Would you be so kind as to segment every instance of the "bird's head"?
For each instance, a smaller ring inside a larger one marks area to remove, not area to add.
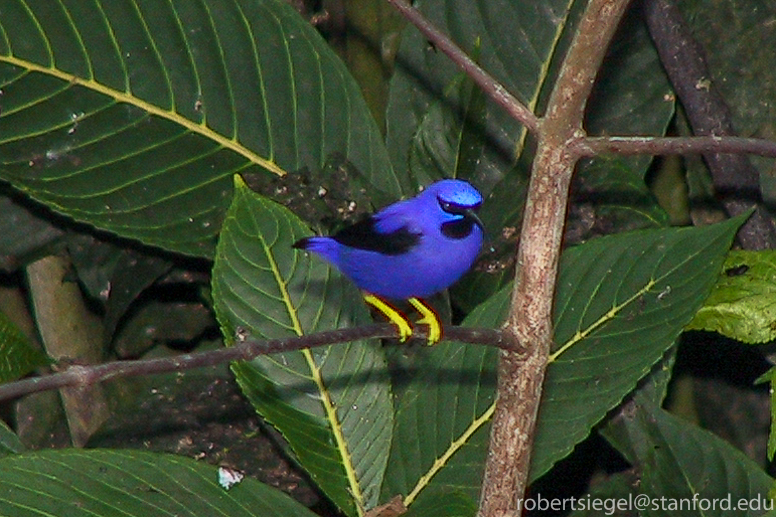
[[[436,182],[429,186],[421,195],[436,202],[444,220],[442,230],[445,235],[451,238],[460,238],[468,236],[471,232],[474,223],[484,232],[484,226],[476,213],[482,204],[483,198],[479,191],[467,182],[461,180],[449,179]]]

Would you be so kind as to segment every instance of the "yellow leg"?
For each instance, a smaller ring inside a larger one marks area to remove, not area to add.
[[[366,292],[364,295],[364,300],[386,316],[393,324],[397,326],[399,333],[401,342],[406,341],[412,334],[412,329],[407,318],[394,308],[379,298]]]
[[[417,298],[410,298],[409,301],[422,316],[418,323],[428,325],[428,345],[431,346],[435,345],[442,337],[442,326],[438,316],[433,310],[421,300]]]

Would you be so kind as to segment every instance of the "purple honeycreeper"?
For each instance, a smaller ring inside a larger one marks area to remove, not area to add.
[[[365,293],[366,301],[388,316],[391,321],[398,326],[402,341],[412,334],[406,318],[382,299],[408,300],[424,317],[419,321],[429,325],[429,343],[433,344],[441,338],[441,326],[435,312],[418,299],[428,297],[449,287],[471,268],[479,253],[483,240],[484,231],[482,223],[476,214],[482,203],[482,195],[470,184],[461,180],[448,179],[435,182],[413,198],[397,202],[331,236],[307,237],[296,242],[293,246],[318,255],[336,267]]]

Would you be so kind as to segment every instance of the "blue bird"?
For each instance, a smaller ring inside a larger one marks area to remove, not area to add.
[[[397,202],[331,236],[319,236],[303,238],[294,244],[294,248],[306,250],[318,255],[337,268],[364,292],[365,301],[385,314],[398,328],[402,342],[412,334],[411,326],[405,317],[384,299],[408,300],[422,316],[420,323],[429,325],[428,344],[435,344],[441,337],[441,325],[435,312],[420,300],[449,287],[471,268],[479,253],[483,240],[484,231],[482,223],[476,214],[482,203],[482,195],[466,181],[449,179],[435,182],[413,198]]]

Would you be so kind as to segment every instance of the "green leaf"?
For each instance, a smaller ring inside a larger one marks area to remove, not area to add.
[[[676,513],[683,500],[682,515],[762,515],[765,510],[775,508],[767,495],[773,480],[752,460],[717,436],[637,398],[636,402],[606,429],[606,436],[625,456],[640,474],[639,492],[648,496],[651,504],[645,511],[644,515],[663,515]],[[751,508],[738,509],[739,502],[744,500]]]
[[[636,9],[626,15],[606,56],[587,106],[585,125],[588,132],[593,135],[615,134],[626,135],[664,134],[675,112],[675,101],[672,89],[644,23]],[[651,156],[631,157],[631,169],[641,170],[642,178],[651,160]]]
[[[580,175],[581,186],[578,192],[578,199],[585,208],[589,207],[593,209],[595,218],[593,230],[608,232],[615,229],[619,232],[647,228],[657,228],[669,226],[669,216],[659,205],[644,180],[649,162],[640,167],[634,167],[633,157],[613,156],[611,157],[598,157],[581,168]]]
[[[669,84],[648,34],[639,18],[632,16],[625,19],[623,25],[605,59],[586,111],[585,129],[592,135],[663,135],[673,116],[674,103]],[[650,227],[665,227],[668,221],[667,216],[647,187],[645,177],[652,161],[651,157],[604,156],[581,162],[575,177],[575,208],[570,211],[569,227],[579,228],[577,240],[595,233],[611,233]],[[524,152],[514,169],[503,169],[504,179],[497,183],[483,205],[480,215],[488,231],[487,251],[480,260],[474,273],[466,276],[453,290],[455,302],[467,311],[512,280],[514,268],[514,259],[528,178],[527,170],[531,167],[530,152]],[[498,34],[497,39],[509,40],[513,34]],[[522,2],[520,8],[527,8],[534,2]],[[525,23],[536,14],[515,23]],[[569,13],[567,26],[574,23]],[[477,183],[483,188],[489,185]]]
[[[473,178],[483,152],[486,138],[482,131],[486,124],[485,95],[467,76],[458,75],[450,87],[451,97],[434,102],[420,122],[409,151],[409,165],[414,176],[420,184],[427,184],[440,179],[449,177],[467,179]],[[462,103],[461,109],[453,112],[449,104]]]
[[[555,319],[555,346],[551,354],[535,441],[536,454],[532,463],[532,477],[539,477],[558,460],[566,456],[605,414],[622,400],[664,355],[707,297],[733,238],[744,218],[738,217],[713,226],[642,231],[597,239],[564,252],[556,296]]]
[[[486,240],[481,254],[473,269],[451,288],[451,295],[457,306],[467,313],[483,302],[496,291],[511,283],[514,276],[515,261],[525,196],[528,186],[528,175],[510,174],[498,184],[485,201],[479,214],[486,227]]]
[[[663,135],[673,118],[675,107],[673,92],[643,21],[636,10],[632,10],[624,19],[600,70],[586,110],[585,128],[591,136],[620,135]],[[645,179],[653,158],[647,155],[637,156],[601,156],[582,161],[576,176],[576,202],[594,210],[596,230],[612,233],[651,227],[664,227],[668,225],[668,217],[648,188]]]
[[[717,282],[705,303],[687,327],[692,330],[704,330],[717,332],[727,337],[751,344],[764,343],[776,339],[776,269],[776,250],[754,251],[733,250],[729,253]]]
[[[281,431],[300,462],[329,497],[349,516],[361,508],[369,509],[377,505],[391,439],[392,407],[389,388],[384,377],[386,365],[378,342],[351,342],[351,343],[260,357],[248,363],[235,364],[234,370],[241,387],[261,415]],[[247,329],[253,338],[290,336],[367,324],[371,319],[356,289],[321,261],[291,248],[292,242],[310,233],[302,222],[287,209],[252,192],[237,177],[234,201],[229,209],[217,250],[213,273],[213,296],[216,312],[227,340],[232,339],[238,326]]]
[[[495,348],[471,346],[455,342],[443,341],[432,348],[424,361],[411,372],[411,380],[396,409],[396,422],[384,490],[385,499],[397,494],[405,495],[405,504],[411,509],[416,498],[421,505],[427,499],[435,499],[435,490],[457,490],[476,501],[479,495],[483,466],[494,405],[496,380],[495,367],[498,354]],[[495,328],[500,324],[508,309],[509,299],[505,290],[475,309],[464,321],[465,326]]]
[[[569,515],[573,517],[599,517],[603,515],[640,515],[634,510],[636,506],[628,503],[640,494],[639,490],[639,481],[637,475],[631,471],[611,475],[594,485],[589,493],[577,498],[573,504],[572,511]],[[562,501],[569,501],[567,498]]]
[[[114,337],[114,333],[123,317],[144,290],[150,286],[163,275],[170,271],[173,265],[171,261],[159,256],[128,249],[122,253],[110,279],[110,289],[103,321],[103,328],[104,342],[109,343]],[[194,319],[189,314],[188,321]],[[158,312],[156,316],[161,316],[162,312]],[[202,304],[197,306],[202,309]],[[180,338],[180,333],[175,337]]]
[[[636,469],[631,469],[610,476],[603,481],[592,486],[590,492],[579,499],[571,515],[575,517],[603,515],[614,515],[618,509],[623,515],[638,508],[633,502],[639,495],[643,501],[644,492],[641,488],[639,477],[641,473]],[[676,356],[676,346],[673,346],[666,355],[641,382],[634,395],[640,402],[658,407],[663,403],[671,377],[672,371]],[[604,433],[619,425],[618,419],[633,407],[627,405],[620,409],[618,414],[610,418],[602,433]]]
[[[277,0],[206,0],[196,4],[183,0],[162,3],[146,0],[132,4],[71,1],[30,3],[19,0],[0,0],[0,87],[3,91],[0,118],[0,178],[56,211],[114,233],[171,250],[210,258],[229,201],[234,173],[282,174],[304,168],[319,169],[334,152],[344,155],[370,179],[370,187],[398,197],[398,183],[391,170],[381,136],[352,78],[318,33],[285,2]]]
[[[105,315],[103,319],[103,341],[106,346],[112,343],[115,331],[131,305],[143,291],[162,275],[171,269],[172,263],[166,258],[148,253],[148,250],[139,250],[120,246],[107,240],[100,240],[88,234],[69,232],[64,240],[80,284],[86,291],[90,297],[104,304]],[[159,335],[147,335],[139,341],[135,352],[142,351],[146,348],[146,341],[160,341]],[[155,311],[156,317],[167,318],[161,311]],[[147,333],[152,324],[145,322],[147,326],[143,329]]]
[[[532,109],[536,106],[540,90],[548,76],[548,64],[556,51],[559,39],[566,25],[574,0],[550,0],[539,3],[496,0],[484,3],[461,0],[428,0],[418,6],[442,33],[448,34],[464,51],[477,57],[478,63]],[[466,91],[456,92],[452,87],[460,71],[444,54],[436,49],[413,27],[409,26],[404,31],[394,74],[391,80],[388,110],[386,139],[392,162],[400,175],[411,166],[410,151],[423,124],[429,124],[429,117],[438,120],[468,112],[471,99]],[[472,113],[483,112],[475,117],[483,124],[471,127],[485,144],[470,179],[487,195],[514,165],[523,148],[525,135],[524,128],[501,108],[488,99]],[[442,163],[454,163],[455,146],[451,146],[449,156]],[[423,171],[410,170],[410,174],[421,174],[415,181],[423,181]],[[449,110],[447,115],[441,115],[442,108]],[[446,175],[454,174],[454,170],[447,170]]]
[[[675,113],[675,96],[638,9],[633,9],[626,15],[604,61],[587,107],[585,126],[590,135],[664,135]],[[582,163],[577,174],[579,202],[590,204],[595,209],[596,225],[610,233],[652,227],[664,227],[668,225],[668,215],[659,205],[647,186],[645,179],[653,159],[650,155],[636,156],[600,156]]]
[[[12,454],[17,454],[23,452],[25,448],[17,434],[4,422],[0,420],[0,457]]]
[[[767,445],[767,452],[768,458],[771,462],[776,454],[776,367],[771,367],[768,371],[759,377],[755,382],[756,384],[765,383],[765,382],[769,383],[770,405],[770,430]]]
[[[665,354],[709,292],[734,235],[743,219],[739,217],[711,227],[649,230],[600,238],[565,251],[561,261],[555,313],[555,342],[547,372],[534,445],[531,480],[537,479],[572,450],[611,409],[621,401]],[[495,408],[494,401],[496,352],[489,348],[467,346],[456,343],[442,343],[434,348],[399,402],[384,497],[404,493],[408,506],[441,489],[458,490],[475,499],[479,492],[489,432],[489,420]],[[505,288],[471,313],[463,324],[467,326],[498,327],[507,314],[511,292]]]
[[[254,516],[288,516],[315,517],[312,512],[283,493],[248,477],[228,490],[219,485],[217,468],[187,458],[137,451],[65,449],[40,451],[0,458],[0,512],[4,515],[56,515],[62,517],[117,515],[144,517],[151,515],[201,516],[205,515]]]
[[[400,514],[404,517],[474,517],[477,513],[478,508],[476,501],[459,492],[449,491],[444,492],[440,491],[433,496],[425,498],[414,505],[406,513]]]
[[[41,351],[33,347],[29,339],[4,313],[0,312],[0,358],[4,359],[0,363],[0,382],[6,382],[18,379],[38,367],[49,363],[48,357]]]

